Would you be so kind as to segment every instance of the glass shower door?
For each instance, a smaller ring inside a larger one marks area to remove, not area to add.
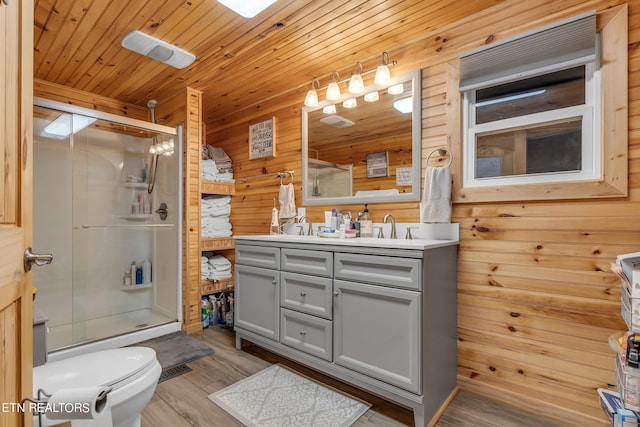
[[[40,117],[34,130],[34,188],[34,240],[54,254],[52,269],[61,270],[54,284],[48,278],[49,271],[42,269],[33,278],[38,289],[37,305],[49,316],[49,350],[95,341],[178,320],[180,269],[180,177],[179,132],[165,132],[36,107]],[[62,138],[45,131],[49,122],[65,119],[70,135]],[[150,154],[150,148],[174,145],[173,154],[166,150],[166,155]]]

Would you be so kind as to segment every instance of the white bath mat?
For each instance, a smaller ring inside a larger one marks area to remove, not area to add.
[[[309,427],[313,426],[322,427],[334,426],[338,427],[351,426],[371,405],[349,397],[299,375],[279,365],[273,365],[268,368],[208,396],[214,402],[247,426],[254,427]]]

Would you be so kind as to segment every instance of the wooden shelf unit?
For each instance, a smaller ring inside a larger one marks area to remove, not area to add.
[[[223,182],[219,182],[200,180],[200,196],[209,195],[231,195],[235,194],[235,183]],[[199,244],[200,252],[209,251],[226,251],[235,249],[233,237],[210,238],[201,236]],[[234,278],[233,277],[220,280],[201,280],[200,287],[200,296],[206,295],[227,290],[232,290],[234,285]]]

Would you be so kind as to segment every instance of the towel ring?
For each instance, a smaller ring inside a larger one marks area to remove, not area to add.
[[[441,152],[439,153],[445,152],[445,154],[441,154],[441,156],[443,156],[447,154],[449,155],[449,161],[446,166],[450,166],[452,164],[453,156],[450,151],[446,148],[437,148],[433,150],[427,155],[426,159],[427,163],[428,161],[432,155],[436,152]]]

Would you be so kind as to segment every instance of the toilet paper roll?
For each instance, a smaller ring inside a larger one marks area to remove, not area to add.
[[[46,417],[52,420],[91,420],[100,418],[104,412],[108,410],[108,392],[111,390],[107,387],[83,387],[81,388],[73,388],[61,389],[51,395],[47,403],[45,413]]]

